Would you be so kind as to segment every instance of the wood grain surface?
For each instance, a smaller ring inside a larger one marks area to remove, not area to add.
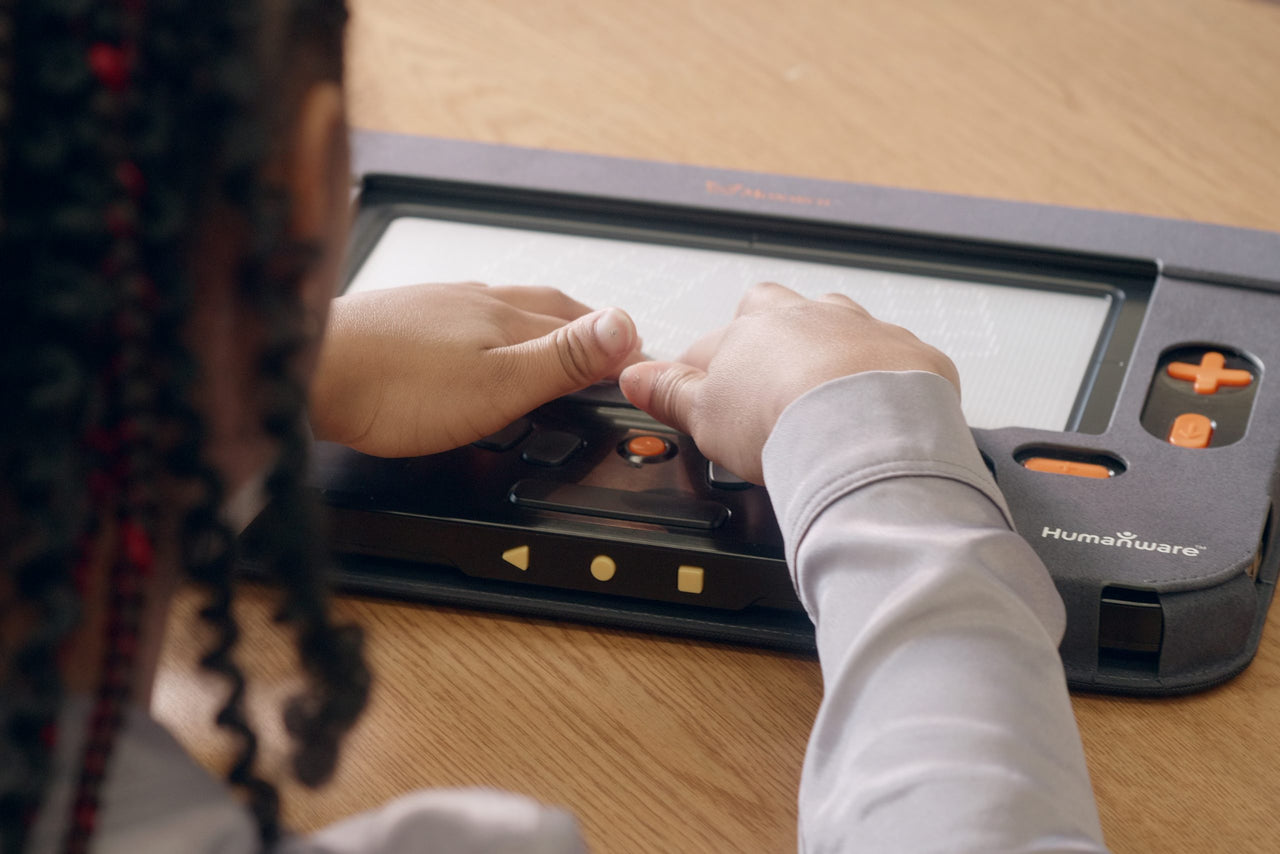
[[[1280,230],[1280,5],[1262,0],[952,0],[467,0],[354,0],[349,72],[351,121],[361,127],[1176,217]],[[485,785],[513,789],[574,810],[596,852],[782,852],[794,850],[795,794],[805,739],[822,690],[817,664],[805,657],[489,614],[347,597],[337,607],[369,630],[377,693],[333,784],[316,794],[285,786],[290,820],[311,828],[419,786]],[[1223,687],[1185,698],[1153,700],[1079,696],[1074,699],[1108,841],[1116,852],[1259,852],[1280,850],[1280,618],[1274,608],[1260,652],[1246,672]],[[218,693],[192,665],[201,641],[189,593],[176,611],[156,694],[156,712],[210,768],[225,762],[225,747],[207,724]],[[241,604],[255,675],[254,705],[271,752],[280,741],[273,711],[289,689],[293,662],[272,635],[269,592],[251,587]]]

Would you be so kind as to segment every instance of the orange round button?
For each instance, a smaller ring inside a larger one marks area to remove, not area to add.
[[[1174,420],[1168,436],[1168,441],[1177,446],[1187,448],[1208,448],[1212,438],[1214,425],[1210,418],[1198,413],[1183,413]]]
[[[659,437],[650,435],[636,436],[629,440],[626,445],[628,453],[638,457],[658,457],[666,455],[668,448],[667,442]]]

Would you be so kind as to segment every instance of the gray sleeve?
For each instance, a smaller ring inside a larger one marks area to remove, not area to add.
[[[800,850],[805,851],[1104,851],[1098,816],[1056,646],[1066,623],[1062,603],[1042,562],[1009,525],[1007,509],[973,442],[951,385],[933,374],[877,372],[848,377],[812,390],[785,410],[764,450],[764,473],[783,531],[797,592],[816,627],[825,694],[807,749],[800,791]]]
[[[421,790],[407,794],[375,810],[349,817],[311,835],[289,838],[276,854],[409,854],[428,851],[455,854],[587,854],[576,820],[568,813],[513,793],[478,788]]]

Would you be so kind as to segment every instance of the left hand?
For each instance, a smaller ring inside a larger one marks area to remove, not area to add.
[[[494,287],[468,283],[408,286],[335,298],[311,391],[311,424],[316,437],[343,443],[368,454],[389,457],[424,455],[458,447],[497,431],[543,403],[617,374],[642,358],[633,320],[618,308],[595,311],[551,287]]]

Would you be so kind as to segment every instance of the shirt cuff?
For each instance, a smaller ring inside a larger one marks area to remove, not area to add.
[[[788,563],[795,567],[796,549],[812,522],[837,498],[877,481],[899,477],[942,477],[965,483],[981,492],[995,505],[1012,530],[1012,520],[1006,504],[978,450],[963,415],[955,387],[941,376],[923,371],[893,372],[877,371],[846,376],[820,385],[793,401],[781,414],[763,450],[763,475],[785,539]]]

